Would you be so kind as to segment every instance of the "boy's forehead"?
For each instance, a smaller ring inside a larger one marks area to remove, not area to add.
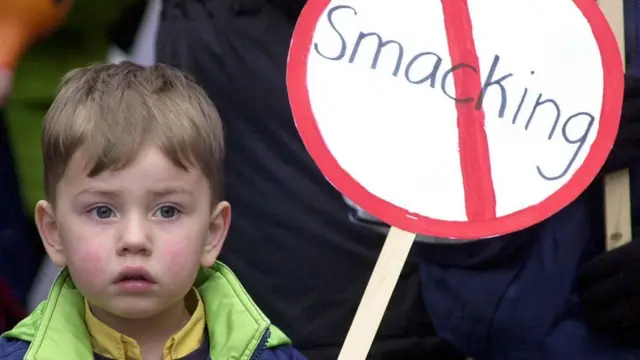
[[[137,188],[144,187],[157,189],[162,188],[188,189],[197,186],[201,183],[207,183],[206,179],[200,170],[195,167],[188,166],[186,170],[175,165],[156,147],[146,147],[136,155],[135,159],[124,166],[119,168],[108,168],[92,177],[89,173],[96,164],[86,152],[79,151],[71,157],[61,181],[75,188],[82,186],[96,186],[100,185],[112,187]]]

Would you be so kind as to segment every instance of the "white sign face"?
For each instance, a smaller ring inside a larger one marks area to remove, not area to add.
[[[573,201],[593,179],[605,160],[617,132],[623,89],[622,63],[615,40],[594,0],[477,0],[459,1],[433,0],[310,0],[302,14],[293,37],[288,70],[288,83],[294,116],[305,145],[324,174],[340,191],[370,213],[395,226],[418,233],[451,238],[481,238],[515,231],[539,222]]]

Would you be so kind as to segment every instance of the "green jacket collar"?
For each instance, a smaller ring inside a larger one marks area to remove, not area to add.
[[[209,268],[201,268],[194,285],[198,290],[204,303],[210,344],[210,353],[212,358],[230,359],[250,359],[268,330],[270,335],[267,348],[290,344],[289,339],[269,321],[251,299],[230,269],[220,262]],[[71,280],[67,269],[63,269],[54,282],[47,300],[40,304],[32,314],[3,336],[32,343],[24,360],[89,359],[93,357],[90,336],[84,323],[84,299]]]

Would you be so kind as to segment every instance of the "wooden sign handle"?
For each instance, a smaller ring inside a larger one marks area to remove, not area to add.
[[[395,227],[391,227],[364,293],[338,358],[338,360],[364,360],[368,353],[402,269],[405,263],[416,235]]]
[[[614,173],[606,175],[604,183],[605,191],[605,212],[606,246],[607,250],[611,250],[630,242],[632,238],[630,190],[629,171],[625,169]],[[624,4],[624,0],[596,0],[608,21],[615,35],[623,59],[625,59]]]

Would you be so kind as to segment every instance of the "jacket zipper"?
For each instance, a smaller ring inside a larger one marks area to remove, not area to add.
[[[256,349],[250,359],[251,360],[259,360],[266,349],[268,341],[270,337],[270,331],[267,327],[267,329],[261,339]]]

